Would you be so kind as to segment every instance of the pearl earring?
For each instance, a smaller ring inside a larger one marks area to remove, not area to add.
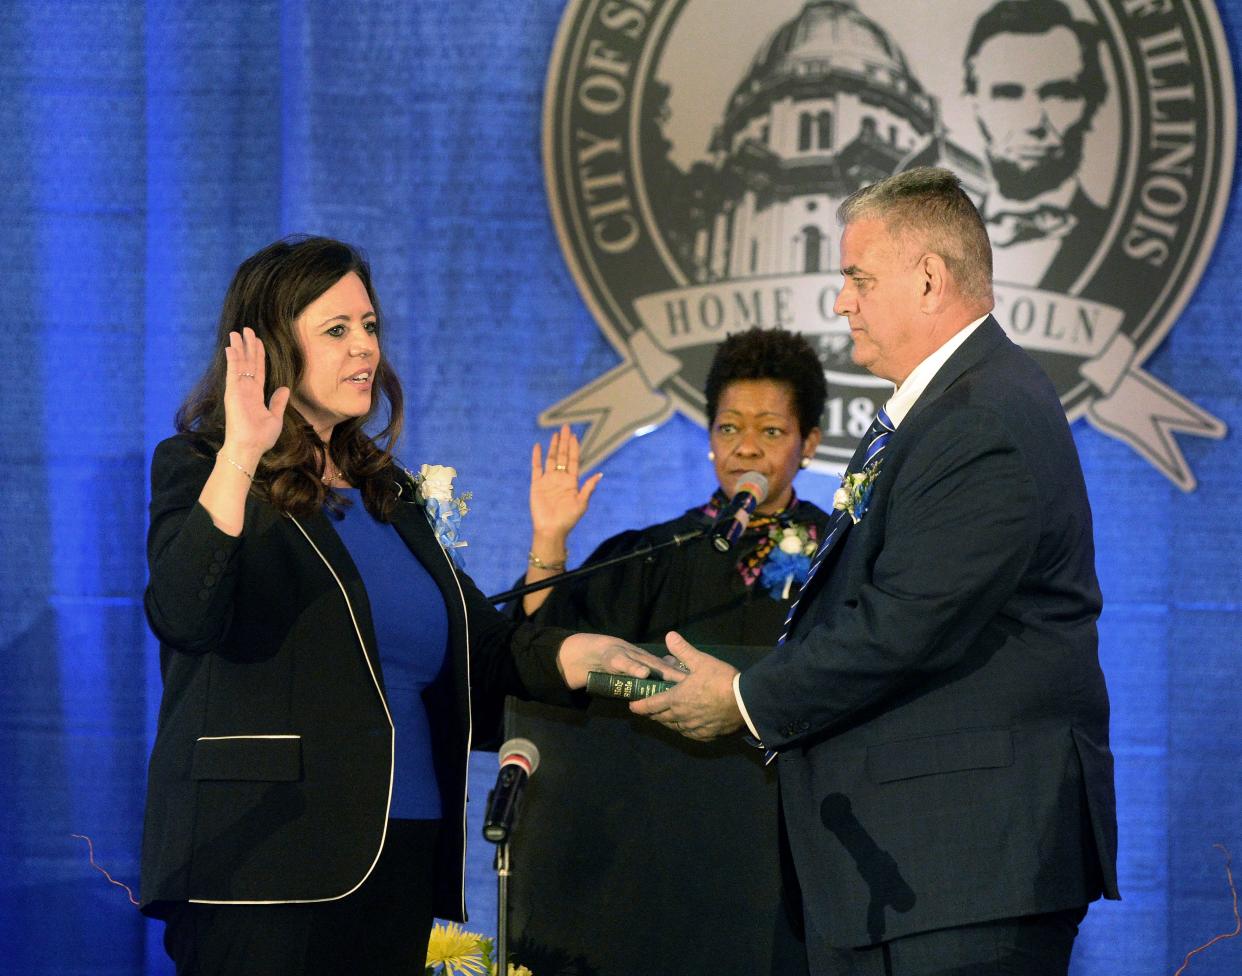
[[[707,459],[714,462],[716,458],[714,451],[709,449],[707,453]]]
[[[799,464],[800,469],[806,469],[810,464],[810,459],[807,457],[801,457]]]

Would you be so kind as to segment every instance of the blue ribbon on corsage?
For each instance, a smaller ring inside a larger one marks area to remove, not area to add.
[[[775,525],[771,531],[772,540],[775,544],[765,558],[759,580],[772,598],[778,600],[788,600],[794,583],[801,586],[808,578],[812,557],[818,546],[817,537],[813,526],[793,525]]]
[[[459,495],[453,495],[453,481],[457,474],[455,469],[448,466],[423,464],[417,475],[413,475],[417,496],[423,505],[424,512],[440,544],[459,568],[464,568],[464,555],[461,551],[469,545],[461,536],[461,525],[463,517],[468,513],[468,501],[472,496],[471,492],[463,492]]]

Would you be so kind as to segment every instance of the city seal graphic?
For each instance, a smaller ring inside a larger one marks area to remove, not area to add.
[[[716,345],[728,334],[755,326],[802,331],[818,350],[830,388],[815,467],[840,472],[891,387],[851,363],[848,325],[831,311],[840,283],[836,207],[854,189],[915,165],[943,165],[958,174],[986,220],[995,251],[995,315],[1008,334],[1038,360],[1055,384],[1067,414],[1127,443],[1184,491],[1196,486],[1174,434],[1222,438],[1224,423],[1142,369],[1188,303],[1210,257],[1228,200],[1237,129],[1232,70],[1221,24],[1211,0],[948,0],[934,4],[879,0],[570,0],[550,60],[544,110],[544,163],[551,211],[562,249],[585,301],[622,362],[540,415],[542,425],[587,422],[582,459],[591,465],[678,410],[704,424],[703,382]]]

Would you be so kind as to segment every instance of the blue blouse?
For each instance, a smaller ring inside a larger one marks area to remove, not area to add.
[[[363,580],[371,606],[388,705],[395,728],[394,782],[390,817],[412,819],[440,819],[443,813],[435,772],[430,727],[421,693],[438,677],[446,661],[448,644],[448,615],[440,589],[391,525],[376,521],[364,508],[360,489],[336,489],[352,503],[334,523]]]

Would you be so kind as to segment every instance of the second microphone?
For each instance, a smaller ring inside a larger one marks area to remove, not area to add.
[[[744,532],[755,509],[766,500],[769,488],[767,477],[757,471],[750,471],[741,475],[736,484],[734,496],[720,513],[710,533],[711,540],[716,549],[723,552],[731,548]]]

